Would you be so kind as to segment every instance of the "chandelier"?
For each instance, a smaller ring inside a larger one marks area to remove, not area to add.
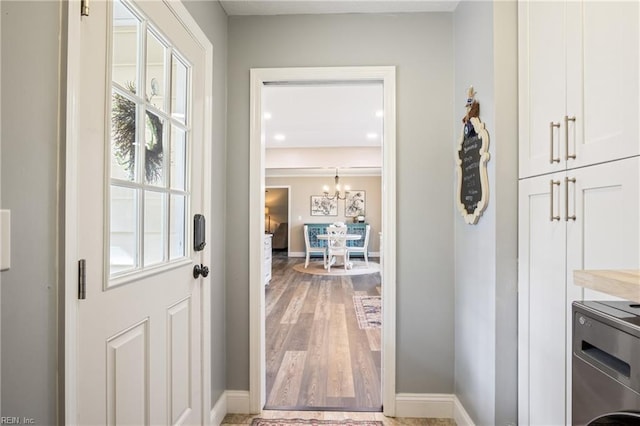
[[[336,167],[336,174],[334,179],[335,181],[335,192],[331,197],[329,194],[329,186],[325,185],[323,188],[324,193],[323,194],[323,198],[330,200],[344,200],[348,197],[350,188],[349,186],[345,186],[345,191],[343,196],[341,192],[339,180],[338,170]]]

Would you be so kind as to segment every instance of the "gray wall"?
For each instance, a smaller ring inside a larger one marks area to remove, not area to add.
[[[211,348],[212,364],[211,369],[212,391],[212,406],[226,389],[226,362],[225,285],[225,231],[226,211],[225,207],[226,189],[226,135],[227,23],[227,15],[216,0],[183,0],[186,7],[210,40],[213,46],[213,101],[212,168],[212,196],[211,217],[207,219],[207,225],[211,231],[212,239],[209,243],[211,247],[210,275],[211,279]]]
[[[504,425],[517,422],[517,410],[517,160],[517,10],[515,2],[460,2],[454,14],[455,64],[455,93],[454,124],[457,141],[462,129],[461,119],[465,113],[466,92],[470,84],[474,86],[480,106],[480,117],[489,131],[491,159],[488,164],[490,195],[489,206],[476,225],[467,225],[455,206],[455,392],[477,425]]]
[[[453,216],[451,212],[453,169],[451,153],[452,129],[453,46],[452,13],[418,14],[362,15],[355,14],[303,16],[229,17],[228,120],[228,221],[227,261],[227,310],[228,338],[227,342],[228,390],[249,390],[249,270],[246,263],[249,247],[249,233],[249,69],[257,67],[393,65],[397,67],[397,305],[397,392],[436,393],[453,393],[454,344],[453,339]]]
[[[1,1],[0,6],[2,39],[1,54],[2,116],[1,151],[2,208],[12,210],[12,268],[2,274],[1,301],[1,336],[2,358],[1,376],[2,398],[2,416],[22,416],[33,418],[37,424],[56,424],[57,304],[57,287],[56,272],[57,260],[56,237],[57,209],[58,108],[60,7],[60,2],[44,1],[39,2]]]

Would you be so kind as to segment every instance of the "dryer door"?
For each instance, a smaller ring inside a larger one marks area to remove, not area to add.
[[[640,412],[613,412],[615,413],[610,413],[600,416],[589,423],[588,426],[601,426],[610,425],[623,426],[636,426],[640,424]]]

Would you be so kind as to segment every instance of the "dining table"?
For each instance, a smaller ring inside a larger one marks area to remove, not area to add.
[[[319,240],[323,240],[327,241],[327,245],[331,245],[331,240],[339,238],[349,241],[353,241],[362,239],[362,235],[358,234],[346,234],[342,235],[336,234],[319,234],[315,236]],[[331,259],[327,258],[325,266],[325,270],[329,265],[333,265],[336,261],[336,256],[331,256]],[[353,262],[348,262],[346,266],[347,269],[351,269],[353,265]]]

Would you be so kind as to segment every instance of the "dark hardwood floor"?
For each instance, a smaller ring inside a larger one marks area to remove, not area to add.
[[[305,260],[300,258],[287,258],[286,254],[274,253],[272,264],[272,279],[266,290],[266,409],[381,411],[381,370],[380,329],[359,329],[352,296],[359,294],[380,295],[380,273],[357,276],[324,276],[301,273],[293,270],[292,266]]]

